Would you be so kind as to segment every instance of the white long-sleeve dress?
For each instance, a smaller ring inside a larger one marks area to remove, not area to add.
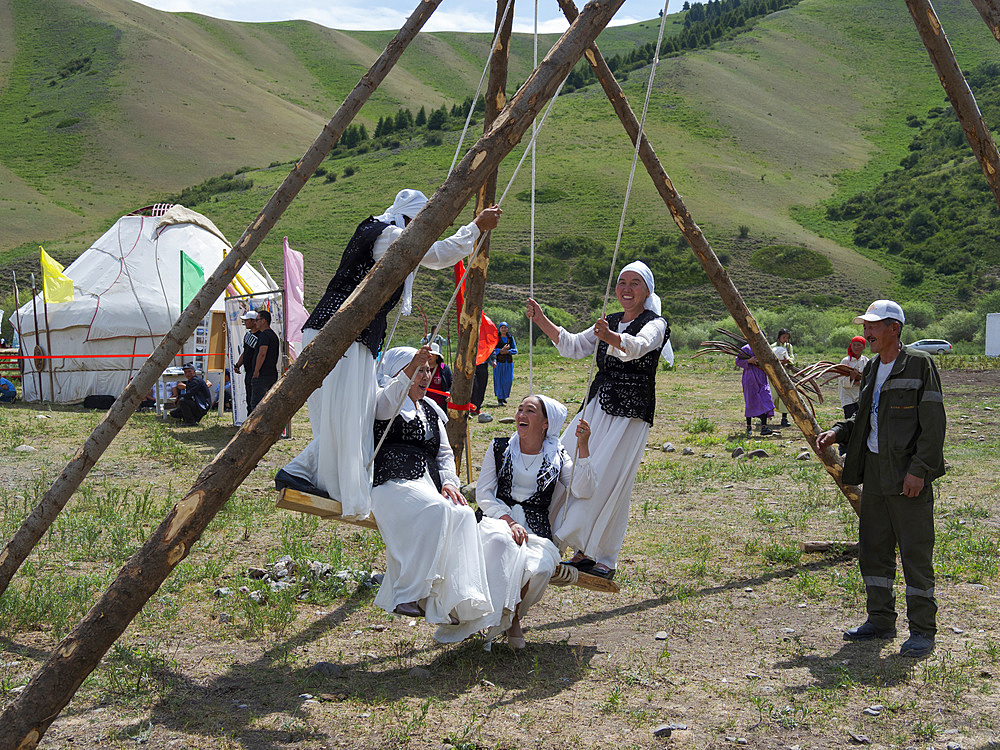
[[[375,600],[376,605],[391,613],[399,604],[417,602],[424,610],[427,621],[436,624],[449,623],[452,613],[463,623],[477,621],[493,612],[488,587],[485,559],[474,512],[468,506],[455,504],[437,489],[426,468],[420,479],[390,479],[371,490],[372,509],[386,548],[386,573]],[[428,399],[420,401],[431,406],[438,423],[440,445],[436,456],[441,483],[459,489],[453,453],[447,441],[439,407]],[[410,382],[402,373],[376,395],[376,419],[389,419]],[[426,439],[432,432],[424,409],[407,397],[397,419],[421,422]]]
[[[643,419],[608,415],[595,399],[587,402],[585,413],[592,430],[589,445],[593,470],[598,479],[597,487],[590,498],[581,498],[570,492],[561,507],[553,508],[553,531],[559,545],[583,551],[592,559],[615,570],[626,532],[634,479],[643,455],[650,427]],[[649,321],[635,336],[624,333],[629,324],[622,320],[617,330],[622,340],[622,350],[609,346],[606,354],[625,361],[635,360],[658,348],[664,341],[668,325],[662,317]],[[561,356],[577,359],[593,355],[599,341],[592,327],[581,333],[573,334],[560,327],[557,349]],[[571,456],[576,453],[576,427],[580,418],[579,412],[572,420],[562,435],[561,442]],[[672,362],[669,340],[665,344],[661,356]]]
[[[530,607],[541,599],[559,562],[559,551],[551,540],[533,533],[521,504],[510,506],[497,497],[498,473],[492,443],[484,458],[476,489],[476,501],[484,516],[478,525],[486,563],[490,595],[494,612],[475,621],[440,628],[434,638],[442,642],[457,642],[482,629],[490,641],[511,627],[515,610],[522,619]],[[538,476],[543,467],[543,456],[519,454],[512,462],[511,497],[519,502],[528,499],[538,490]],[[555,493],[565,492],[572,477],[574,492],[586,498],[596,487],[597,483],[589,458],[578,459],[575,475],[571,457],[566,455],[557,479]],[[529,532],[527,541],[519,546],[514,540],[508,523],[500,518],[506,513]]]
[[[307,398],[313,438],[303,451],[284,468],[292,475],[306,479],[341,503],[344,517],[364,518],[370,513],[372,473],[368,466],[374,449],[371,430],[367,428],[374,420],[376,391],[375,362],[370,351],[363,343],[354,341],[324,380],[322,385]],[[421,261],[421,265],[435,270],[450,267],[472,251],[481,230],[471,222],[450,237],[434,243]],[[375,260],[380,259],[404,230],[389,224],[375,240],[372,253]],[[320,331],[307,327],[303,332],[302,343],[304,349]]]

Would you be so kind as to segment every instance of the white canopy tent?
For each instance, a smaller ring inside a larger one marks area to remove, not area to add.
[[[125,215],[63,272],[74,283],[74,301],[48,304],[48,335],[42,295],[20,307],[20,333],[26,354],[39,350],[53,357],[42,360],[25,360],[23,387],[26,401],[79,402],[88,395],[119,394],[181,313],[180,258],[181,250],[203,268],[206,279],[212,273],[232,246],[209,219],[182,206],[174,206],[161,216]],[[267,281],[249,265],[240,270],[238,294],[272,291]],[[200,341],[190,340],[181,348],[185,358],[206,355],[207,334]],[[224,311],[222,298],[213,303],[212,311]]]

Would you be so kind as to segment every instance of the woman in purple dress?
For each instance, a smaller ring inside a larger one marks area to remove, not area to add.
[[[752,418],[760,418],[760,435],[771,435],[773,431],[767,424],[767,419],[774,415],[774,406],[767,376],[763,369],[759,367],[757,359],[753,354],[749,345],[744,345],[741,350],[747,357],[736,357],[736,365],[743,370],[742,383],[745,405],[746,431],[748,437],[752,435]]]

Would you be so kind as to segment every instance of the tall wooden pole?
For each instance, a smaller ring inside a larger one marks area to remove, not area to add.
[[[1000,4],[995,0],[971,0],[973,6],[977,9],[993,35],[1000,42]]]
[[[722,300],[805,437],[815,451],[820,427],[798,394],[783,366],[778,362],[752,314],[698,226],[694,221],[643,132],[638,154],[677,225],[684,234],[709,278],[717,290]],[[628,102],[627,98],[605,61],[596,45],[591,45],[584,54],[634,145],[639,133],[639,123]],[[842,463],[837,451],[831,447],[817,453],[824,466],[857,513],[859,509],[860,492],[857,486],[843,484],[841,480]],[[557,0],[570,23],[576,18],[578,12],[572,0]]]
[[[72,495],[168,365],[236,275],[242,265],[256,249],[368,99],[442,0],[420,0],[418,7],[356,86],[314,142],[274,193],[265,207],[220,264],[103,418],[0,554],[0,597],[4,593],[17,570],[60,513]]]
[[[969,144],[979,163],[988,185],[996,201],[1000,206],[1000,154],[984,121],[974,96],[959,66],[940,22],[929,0],[907,0],[906,4],[941,82],[960,122]]]
[[[46,345],[47,355],[52,358],[52,352],[49,320],[47,304],[47,299],[45,295],[44,278],[43,279],[43,311],[45,323]],[[50,387],[51,401],[55,403],[56,399],[53,369],[54,359],[49,359],[47,368],[50,382]]]
[[[44,401],[42,387],[41,367],[45,364],[45,359],[37,359],[38,353],[42,349],[39,345],[39,335],[38,331],[39,323],[37,312],[37,290],[35,286],[35,280],[33,272],[30,276],[32,295],[33,316],[35,331],[34,330],[35,345],[32,353],[34,357],[32,361],[36,372],[36,377],[38,388],[38,397],[40,403]]]
[[[65,637],[17,698],[0,715],[0,750],[28,750],[33,749],[85,679],[167,577],[187,555],[221,507],[273,444],[288,418],[298,410],[406,276],[415,269],[424,254],[516,144],[587,47],[611,19],[624,0],[590,2],[482,138],[475,145],[382,258],[250,416],[227,446],[218,453],[147,541],[124,566],[111,586],[69,635]]]
[[[456,357],[450,401],[456,404],[469,404],[476,367],[480,323],[483,310],[486,278],[489,261],[489,235],[481,240],[479,251],[471,263],[466,276],[463,305],[459,317]],[[494,36],[496,43],[493,53],[485,98],[484,132],[488,131],[499,113],[506,104],[506,87],[509,63],[509,47],[514,13],[513,6],[504,18],[505,0],[497,0]],[[469,411],[449,409],[447,431],[449,442],[455,454],[456,462],[460,462],[467,443]],[[477,191],[475,210],[476,214],[493,204],[496,194],[497,175],[494,171]]]

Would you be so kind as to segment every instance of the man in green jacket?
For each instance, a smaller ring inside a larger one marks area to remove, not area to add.
[[[936,605],[932,559],[934,539],[932,481],[944,474],[943,446],[946,422],[939,376],[931,356],[902,346],[900,336],[905,317],[899,304],[889,300],[878,300],[853,322],[861,325],[874,356],[863,371],[858,413],[817,436],[817,445],[821,450],[836,442],[848,444],[842,479],[845,484],[862,484],[859,529],[859,564],[866,589],[868,620],[843,634],[848,641],[896,637],[894,587],[897,545],[906,584],[906,598],[910,635],[900,649],[901,656],[924,657],[933,650],[936,631]]]

